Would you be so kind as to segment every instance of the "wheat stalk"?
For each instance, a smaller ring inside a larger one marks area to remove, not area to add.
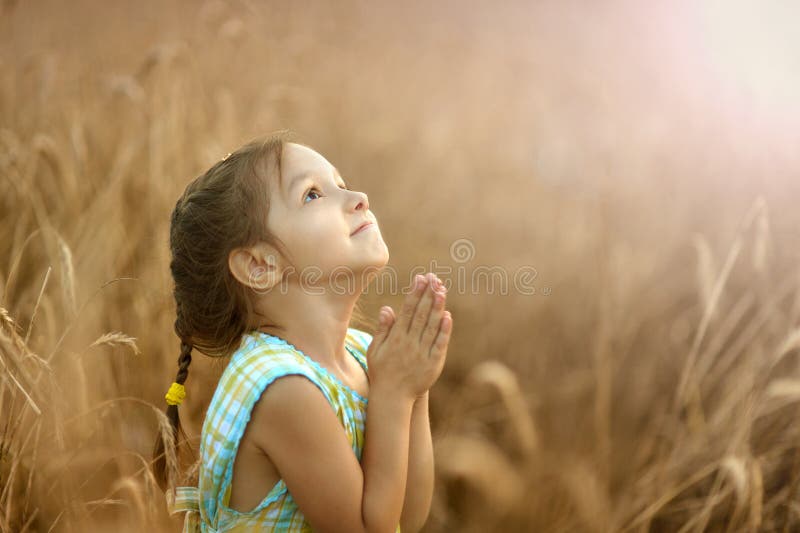
[[[140,355],[140,351],[136,343],[136,338],[127,335],[121,332],[109,332],[102,335],[91,344],[90,347],[107,345],[108,346],[125,346],[131,349],[135,355]]]

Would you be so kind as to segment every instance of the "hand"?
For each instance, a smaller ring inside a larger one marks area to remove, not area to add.
[[[380,311],[382,318],[367,352],[370,386],[394,390],[411,399],[416,399],[425,395],[441,374],[444,365],[452,327],[452,317],[449,311],[445,310],[446,290],[439,279],[431,272],[423,276],[416,276],[414,290],[408,294],[398,317],[390,306],[383,306]]]

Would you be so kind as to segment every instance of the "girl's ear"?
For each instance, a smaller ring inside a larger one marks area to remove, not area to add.
[[[245,286],[257,291],[265,292],[270,290],[280,282],[283,276],[283,261],[276,249],[267,243],[260,243],[250,247],[235,248],[230,253],[228,259],[229,269],[234,277]]]

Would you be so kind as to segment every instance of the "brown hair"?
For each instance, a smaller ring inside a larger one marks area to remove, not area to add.
[[[285,246],[267,229],[267,215],[269,207],[269,173],[273,174],[280,180],[282,151],[292,134],[284,130],[249,143],[227,156],[188,184],[172,212],[169,242],[171,253],[170,269],[174,282],[174,295],[176,306],[174,329],[181,342],[176,383],[185,384],[193,348],[211,357],[227,357],[237,348],[243,334],[250,326],[253,315],[253,303],[246,288],[234,278],[228,267],[228,255],[234,248],[267,242],[285,252]],[[164,438],[158,436],[154,449],[154,474],[162,490],[167,486],[168,477]],[[186,438],[180,423],[177,405],[168,405],[166,413],[173,430],[173,442],[177,447],[179,431]]]

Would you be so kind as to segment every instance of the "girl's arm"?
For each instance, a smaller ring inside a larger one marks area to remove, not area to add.
[[[385,391],[373,386],[370,392],[365,425],[365,440],[361,462],[364,478],[363,518],[368,530],[393,533],[400,522],[407,480],[411,415],[414,404],[413,397],[405,398],[389,390]]]
[[[336,415],[316,385],[303,376],[288,375],[278,379],[268,387],[254,407],[248,429],[252,428],[254,442],[275,465],[297,505],[315,532],[394,533],[400,521],[408,469],[410,420],[415,398],[373,386],[370,390],[361,465],[355,455]]]
[[[432,439],[430,429],[428,391],[423,396],[416,400],[411,417],[408,471],[404,503],[400,521],[402,533],[416,533],[423,527],[430,511],[434,485],[434,464]]]

